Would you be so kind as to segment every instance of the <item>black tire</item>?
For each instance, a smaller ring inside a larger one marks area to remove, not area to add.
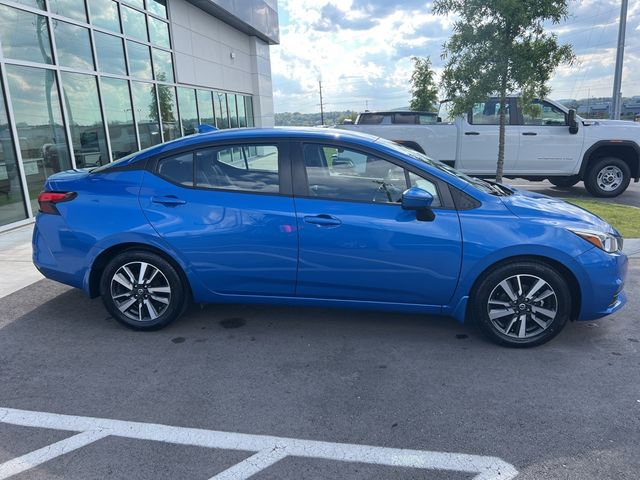
[[[566,280],[553,268],[546,264],[533,261],[517,261],[499,266],[484,276],[476,286],[471,299],[472,316],[476,325],[485,336],[495,343],[508,347],[525,348],[540,345],[552,339],[563,329],[571,315],[571,299],[569,287]],[[535,291],[531,302],[526,298],[527,292]],[[535,290],[538,280],[546,284]],[[518,281],[522,287],[518,293]],[[502,287],[503,282],[507,283],[506,288]],[[524,314],[524,327],[521,322]],[[549,312],[556,314],[551,318]],[[539,301],[536,297],[545,297]],[[525,329],[522,336],[521,327]],[[506,292],[510,287],[512,292]]]
[[[103,271],[100,284],[100,291],[104,305],[111,315],[121,323],[132,329],[149,331],[161,329],[180,316],[187,305],[187,287],[174,267],[162,257],[154,253],[142,250],[128,250],[114,257],[107,265]],[[139,284],[141,277],[143,281]]]
[[[585,187],[590,194],[596,197],[600,197],[609,198],[618,196],[626,190],[631,180],[631,172],[628,164],[621,159],[616,157],[604,157],[594,162],[590,167],[585,178]]]
[[[577,184],[580,180],[579,176],[568,176],[564,177],[551,177],[547,180],[551,183],[557,187],[564,188],[568,188],[573,186]]]

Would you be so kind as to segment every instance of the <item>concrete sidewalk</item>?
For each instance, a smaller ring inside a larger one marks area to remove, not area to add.
[[[31,257],[32,252],[31,243],[31,238],[33,230],[33,224],[21,227],[0,234],[0,298],[8,295],[44,278],[33,265]],[[640,258],[640,239],[625,239],[623,251],[631,258]]]

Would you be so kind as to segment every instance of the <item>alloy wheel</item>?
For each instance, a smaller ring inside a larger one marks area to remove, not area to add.
[[[171,288],[169,282],[160,269],[150,263],[139,261],[134,261],[121,266],[112,277],[110,288],[111,297],[116,307],[129,319],[139,322],[151,321],[156,319],[166,311],[171,301]]]

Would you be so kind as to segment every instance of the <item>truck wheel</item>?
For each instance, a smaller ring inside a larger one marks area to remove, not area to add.
[[[549,182],[558,187],[562,188],[566,188],[571,187],[577,184],[580,180],[579,176],[575,175],[574,176],[560,177],[549,177]]]
[[[619,195],[625,191],[630,183],[631,173],[628,164],[621,159],[616,157],[603,157],[595,162],[588,170],[585,180],[585,186],[588,192],[594,196],[599,197],[614,197]]]

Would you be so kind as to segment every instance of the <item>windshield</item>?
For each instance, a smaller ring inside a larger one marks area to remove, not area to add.
[[[471,177],[437,160],[431,158],[424,154],[404,146],[383,138],[379,138],[376,142],[388,147],[396,150],[419,161],[423,162],[435,168],[459,179],[486,193],[502,195],[511,193],[493,184],[475,177]]]

